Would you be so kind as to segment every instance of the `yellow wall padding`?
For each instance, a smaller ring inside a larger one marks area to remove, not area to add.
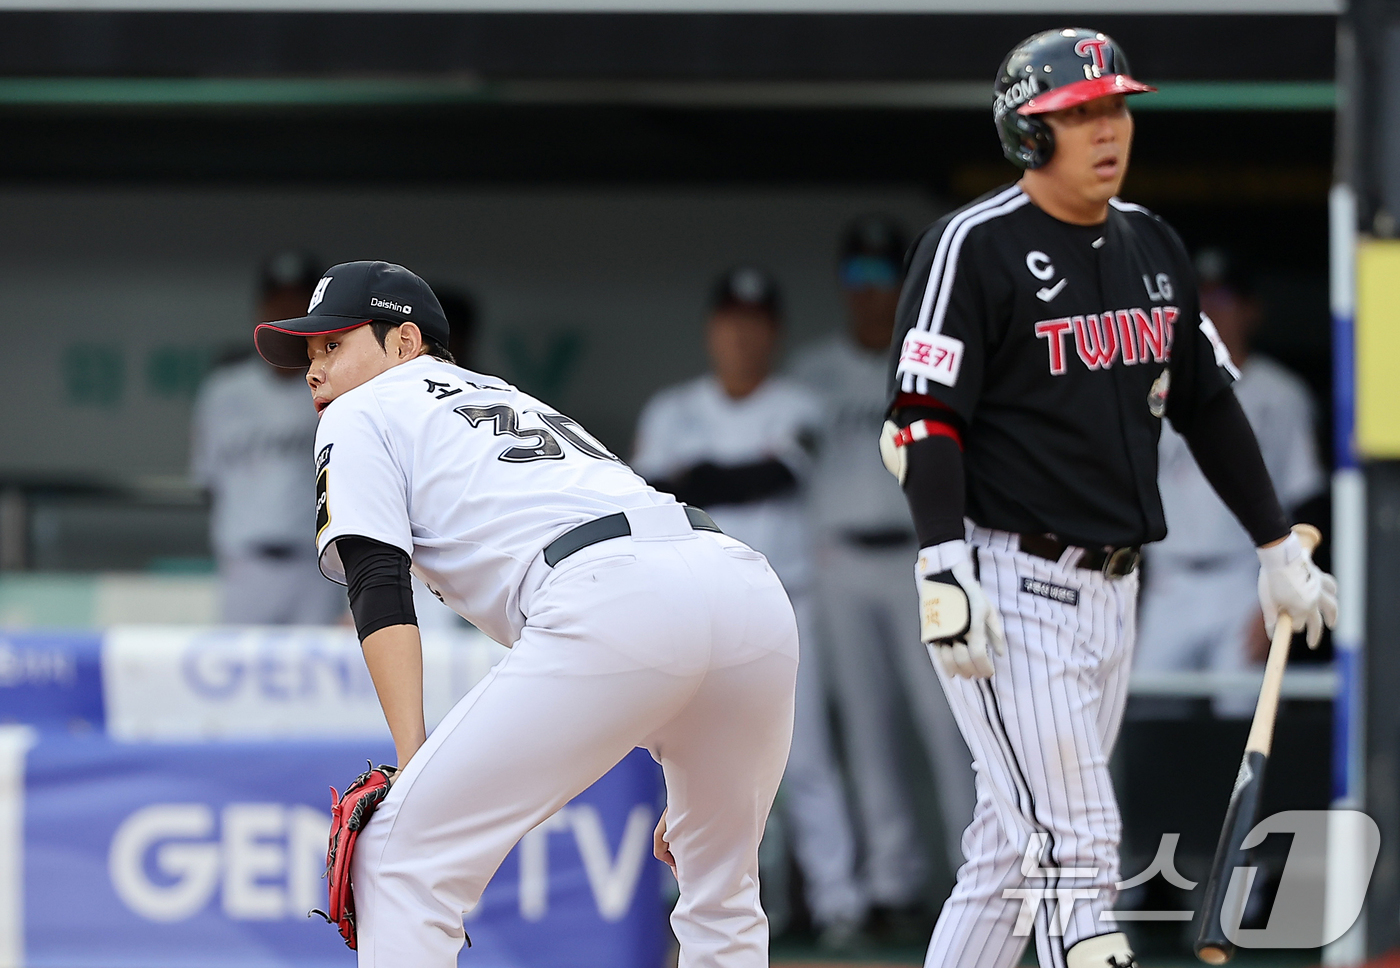
[[[1400,284],[1400,240],[1367,240],[1360,243],[1357,250],[1356,357],[1356,443],[1359,454],[1366,458],[1400,458]]]

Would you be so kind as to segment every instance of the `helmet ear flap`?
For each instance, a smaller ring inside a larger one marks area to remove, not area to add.
[[[1014,111],[1008,111],[999,124],[1003,152],[1008,161],[1022,169],[1037,169],[1049,162],[1054,150],[1054,136],[1050,125],[1039,117],[1022,115]]]

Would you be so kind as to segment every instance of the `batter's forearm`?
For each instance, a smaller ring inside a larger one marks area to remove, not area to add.
[[[1206,403],[1188,431],[1183,435],[1201,471],[1221,499],[1245,528],[1256,546],[1267,546],[1282,539],[1289,534],[1289,523],[1280,504],[1251,426],[1233,391],[1226,388]]]
[[[417,625],[394,625],[371,633],[362,642],[364,657],[395,744],[399,766],[403,768],[426,739],[423,709],[423,672],[421,642]]]
[[[925,548],[964,538],[965,482],[962,452],[956,441],[948,436],[934,435],[907,445],[907,471],[903,486],[920,547]]]

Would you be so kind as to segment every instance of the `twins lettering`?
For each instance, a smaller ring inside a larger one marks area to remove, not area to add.
[[[1035,336],[1047,340],[1049,368],[1053,375],[1064,375],[1068,368],[1067,342],[1072,333],[1075,351],[1088,370],[1109,369],[1120,355],[1124,365],[1165,362],[1170,359],[1174,325],[1179,315],[1178,307],[1167,306],[1150,309],[1135,308],[1039,321],[1034,324]]]

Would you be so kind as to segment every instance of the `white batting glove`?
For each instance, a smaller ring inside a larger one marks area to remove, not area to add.
[[[1316,648],[1320,641],[1324,623],[1329,628],[1335,627],[1337,619],[1337,584],[1335,578],[1317,568],[1296,534],[1291,534],[1276,546],[1258,548],[1257,552],[1261,565],[1258,586],[1259,597],[1266,628],[1271,637],[1274,633],[1278,617],[1282,613],[1291,619],[1294,629],[1306,629],[1306,640],[1310,648]]]
[[[1005,654],[1005,636],[999,615],[989,602],[975,576],[967,543],[961,539],[921,549],[916,566],[916,579],[920,601],[921,637],[935,663],[941,666],[948,675],[969,678],[988,678],[994,671],[988,648],[989,643],[998,655]]]

